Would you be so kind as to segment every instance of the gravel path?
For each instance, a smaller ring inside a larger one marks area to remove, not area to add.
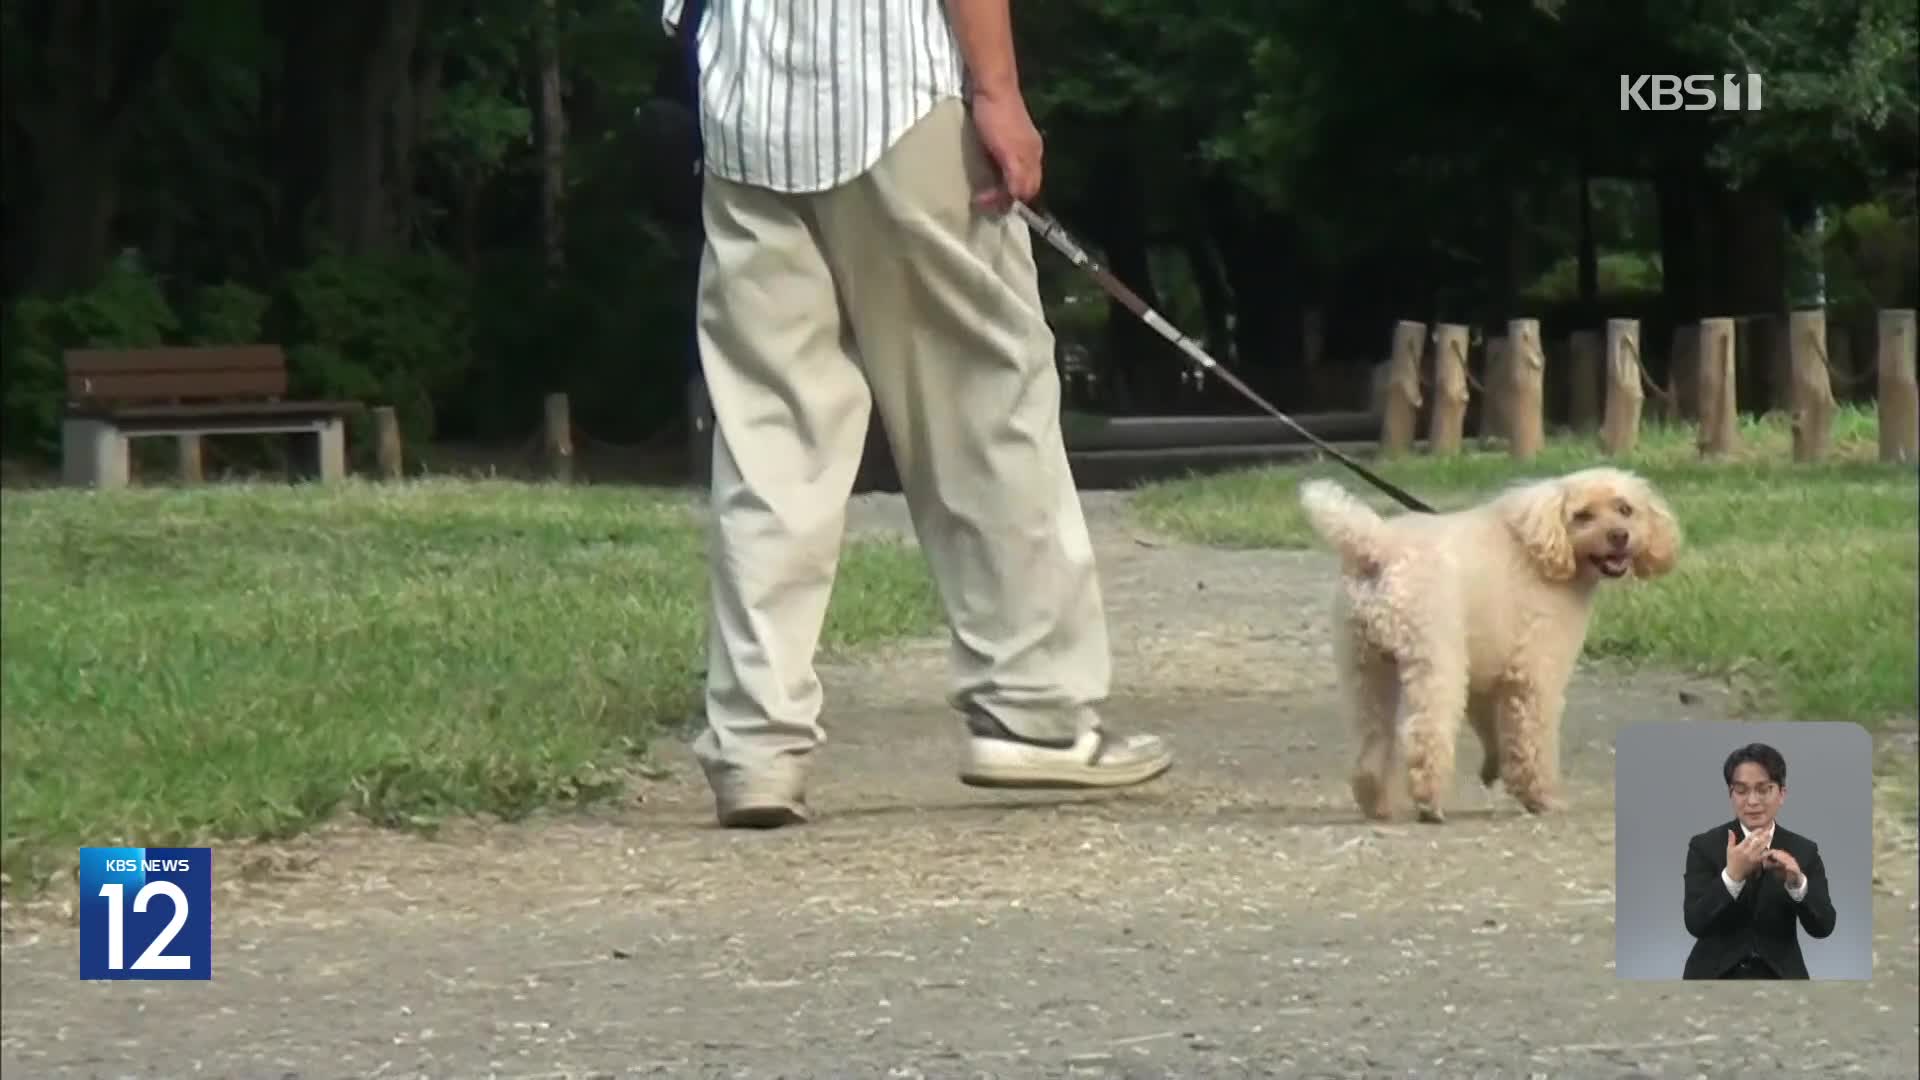
[[[914,643],[888,661],[828,668],[830,738],[815,783],[818,824],[769,834],[719,833],[691,762],[669,753],[672,772],[617,809],[508,827],[465,826],[432,841],[342,827],[272,850],[230,854],[218,902],[215,981],[201,984],[80,984],[70,913],[8,912],[0,1067],[9,1077],[1225,1077],[1914,1076],[1918,916],[1911,821],[1878,830],[1874,980],[1787,986],[1622,982],[1612,976],[1612,733],[1624,723],[1657,718],[1725,719],[1730,704],[1715,688],[1668,677],[1578,677],[1563,741],[1571,811],[1536,821],[1462,777],[1458,811],[1444,828],[1360,823],[1344,793],[1348,746],[1327,659],[1324,616],[1330,560],[1315,553],[1213,552],[1146,536],[1113,494],[1087,496],[1116,638],[1115,723],[1168,732],[1182,758],[1165,782],[1130,794],[1041,796],[971,791],[953,779],[958,727],[941,706],[943,643]],[[903,527],[898,499],[864,497],[854,511],[862,531]],[[1888,748],[1913,769],[1910,736]]]

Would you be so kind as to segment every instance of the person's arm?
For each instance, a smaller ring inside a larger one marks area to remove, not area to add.
[[[1688,842],[1684,880],[1683,919],[1687,931],[1696,938],[1706,937],[1717,931],[1723,918],[1732,908],[1733,897],[1723,879],[1721,869],[1714,866],[1697,843]]]
[[[972,80],[973,92],[976,97],[1011,100],[1019,98],[1020,90],[1010,15],[1010,0],[946,0],[947,13],[958,47]]]
[[[1806,890],[1796,905],[1796,913],[1800,923],[1809,935],[1816,939],[1823,939],[1831,935],[1837,925],[1837,913],[1832,903],[1823,863],[1816,844],[1808,841],[1811,848],[1807,860],[1800,868],[1807,884]]]
[[[1034,125],[1020,90],[1008,0],[946,0],[947,17],[968,72],[971,85],[970,115],[975,132],[998,174],[998,183],[974,195],[974,206],[996,213],[1005,212],[1012,202],[1029,202],[1037,196],[1043,183],[1043,139]]]

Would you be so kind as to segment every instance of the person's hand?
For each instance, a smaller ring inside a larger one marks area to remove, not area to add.
[[[1043,146],[1041,137],[1034,125],[1022,96],[1016,92],[1008,94],[975,94],[972,101],[972,120],[985,150],[997,169],[1000,179],[998,184],[975,195],[975,206],[995,212],[1009,210],[1013,201],[1030,202],[1041,188]]]
[[[1764,836],[1758,832],[1741,841],[1733,830],[1729,830],[1726,853],[1728,875],[1736,881],[1746,880],[1763,862],[1767,851],[1763,848]]]
[[[1764,864],[1766,868],[1779,871],[1783,874],[1788,885],[1797,888],[1804,880],[1804,875],[1794,858],[1782,849],[1771,849],[1766,853]]]

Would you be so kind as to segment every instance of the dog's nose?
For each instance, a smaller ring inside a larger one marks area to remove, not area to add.
[[[1629,539],[1629,532],[1623,528],[1612,528],[1607,533],[1607,539],[1611,546],[1618,548],[1626,546]]]

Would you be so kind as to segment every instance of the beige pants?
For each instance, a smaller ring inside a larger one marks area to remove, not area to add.
[[[706,729],[693,748],[706,767],[760,776],[792,768],[821,741],[822,693],[813,662],[836,571],[849,495],[874,406],[883,421],[918,536],[945,605],[951,634],[952,706],[985,711],[1026,738],[1067,739],[1099,723],[1093,707],[1109,690],[1109,647],[1092,551],[1062,441],[1052,334],[1043,318],[1029,233],[1020,219],[976,212],[970,202],[993,174],[960,101],[946,100],[907,134],[868,174],[818,195],[783,194],[707,178],[704,199],[706,238],[698,295],[698,342],[715,417]]]

